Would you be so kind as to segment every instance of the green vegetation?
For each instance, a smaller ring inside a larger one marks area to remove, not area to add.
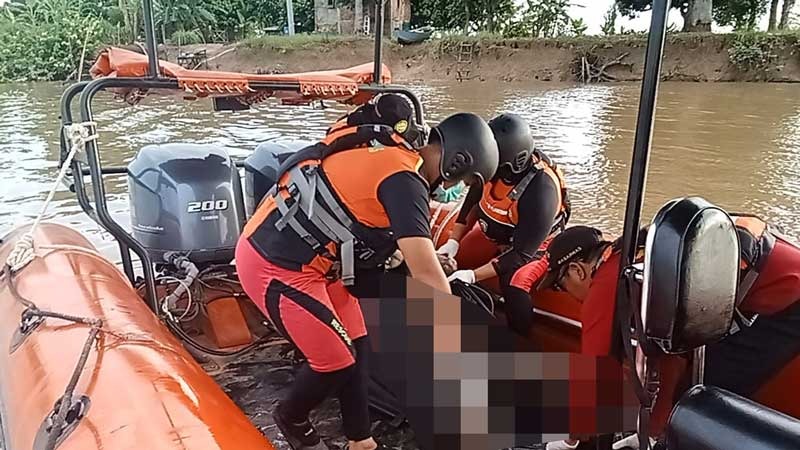
[[[12,2],[0,10],[0,81],[15,80],[53,80],[66,78],[77,69],[85,41],[87,48],[92,49],[107,41],[111,33],[110,26],[103,16],[86,9],[80,2],[65,0],[31,0],[24,2]]]
[[[130,44],[144,40],[141,0],[8,0],[0,9],[0,82],[11,80],[56,80],[74,77],[77,72],[84,73],[102,46]],[[286,0],[153,0],[157,41],[177,45],[241,41],[244,46],[283,49],[305,48],[320,44],[346,45],[354,37],[307,34],[314,31],[314,0],[293,0],[295,28],[299,34],[293,37],[279,36],[286,25]],[[568,40],[581,38],[588,30],[583,20],[569,16],[572,0],[411,0],[412,26],[433,26],[447,35],[496,36],[505,39],[527,38]],[[800,25],[791,13],[796,0],[674,0],[673,5],[688,19],[683,30],[704,29],[713,21],[745,33],[742,38],[732,42],[731,61],[743,68],[763,67],[764,58],[769,59],[763,38],[753,38],[750,33],[765,14],[769,14],[769,29],[781,32]],[[617,20],[619,15],[633,16],[652,7],[652,0],[616,0],[614,5],[606,14],[602,30],[603,35],[629,35],[639,39],[640,33],[618,29]],[[336,7],[351,8],[356,0],[333,0]],[[85,46],[85,66],[79,67]]]
[[[98,49],[105,45],[142,42],[144,33],[140,0],[11,0],[0,7],[0,82],[18,80],[61,80],[73,77],[78,73],[85,40],[86,64],[92,63]],[[181,45],[211,42],[228,42],[263,35],[268,31],[281,31],[286,24],[286,0],[153,0],[155,23],[159,42]],[[294,0],[295,28],[298,33],[311,32],[314,28],[313,0]]]
[[[312,34],[298,34],[293,36],[277,35],[256,36],[247,38],[241,41],[239,45],[246,48],[261,49],[270,49],[279,51],[308,49],[323,45],[330,47],[339,45],[346,46],[356,41],[371,40],[371,38],[348,35]]]
[[[734,34],[728,52],[730,60],[739,70],[752,72],[764,79],[770,79],[769,71],[778,57],[777,52],[787,47],[792,47],[795,52],[800,52],[800,33],[794,32],[788,32],[773,34],[758,32],[746,32]]]

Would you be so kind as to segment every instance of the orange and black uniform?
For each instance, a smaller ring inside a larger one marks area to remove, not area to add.
[[[535,163],[529,169],[506,180],[498,179],[485,184],[482,191],[470,191],[456,221],[464,225],[468,222],[470,214],[474,214],[483,234],[500,247],[501,253],[491,261],[499,278],[510,327],[521,334],[527,335],[533,319],[529,293],[536,278],[530,275],[538,270],[537,253],[541,256],[550,238],[567,223],[570,211],[569,201],[563,175],[560,169],[539,152],[534,152]],[[546,261],[540,270],[546,270]]]
[[[745,396],[751,395],[774,374],[800,353],[800,248],[779,237],[770,237],[763,221],[750,217],[734,217],[742,250],[742,280],[749,266],[756,266],[758,275],[739,305],[740,311],[746,316],[759,314],[752,326],[747,327],[717,343],[706,347],[705,382]],[[611,355],[617,285],[619,276],[620,253],[615,251],[605,254],[593,277],[588,296],[583,303],[581,311],[582,335],[582,353],[595,356]],[[666,422],[675,400],[685,386],[680,386],[686,367],[686,361],[679,356],[667,356],[661,366],[666,372],[661,373],[661,388],[651,422],[653,432],[659,433]],[[765,239],[775,238],[772,245],[765,244]]]
[[[280,228],[278,222],[284,215],[277,208],[276,196],[290,197],[286,187],[291,185],[293,172],[288,172],[278,181],[278,190],[266,197],[246,226],[237,246],[236,259],[241,282],[248,295],[284,336],[302,352],[313,372],[322,375],[339,373],[356,365],[361,378],[341,381],[342,391],[358,390],[358,401],[340,396],[346,435],[353,441],[369,437],[369,426],[366,397],[366,363],[362,360],[368,353],[364,338],[367,333],[358,300],[352,296],[341,281],[332,276],[342,250],[323,234],[302,213],[293,216],[322,247],[315,249],[291,227]],[[361,246],[375,253],[376,260],[387,257],[395,251],[397,239],[415,236],[430,237],[427,184],[417,172],[422,162],[421,157],[404,146],[375,148],[360,145],[352,149],[334,152],[319,160],[298,158],[298,167],[313,166],[338,203],[351,220]],[[353,130],[342,129],[332,132],[320,145],[325,146],[336,140],[351,139]],[[320,384],[312,380],[314,373],[307,372],[308,384]],[[348,408],[358,409],[356,418],[346,412]],[[312,408],[319,399],[315,398],[306,409]],[[298,398],[307,394],[298,389]]]
[[[324,178],[351,217],[361,225],[376,252],[389,256],[395,251],[397,239],[416,236],[430,237],[427,184],[416,172],[422,160],[418,154],[402,148],[359,148],[339,152],[325,158],[320,165]],[[280,217],[271,198],[267,198],[244,229],[242,247],[250,247],[265,262],[281,270],[286,277],[294,276],[330,286],[340,286],[342,281],[331,281],[326,278],[334,265],[337,249],[328,243],[329,257],[320,255],[293,230],[288,228],[278,231],[276,224]],[[352,362],[352,355],[341,346],[347,342],[340,339],[338,345],[334,343],[319,354],[306,355],[312,367],[320,371],[335,370]],[[352,338],[365,334],[363,323],[343,324]],[[252,297],[257,303],[264,300],[270,285],[262,286],[267,290]],[[313,227],[305,217],[298,215],[297,220],[313,233]],[[276,278],[274,289],[281,283],[291,285],[291,280]],[[347,303],[353,308],[357,308],[357,301],[352,297]],[[326,242],[325,235],[316,235],[318,242]],[[280,321],[279,317],[270,316],[273,320]],[[348,295],[346,290],[340,290],[341,294]],[[309,332],[313,327],[298,332]]]

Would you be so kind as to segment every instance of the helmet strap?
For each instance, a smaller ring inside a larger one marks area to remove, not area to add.
[[[442,176],[438,176],[434,182],[429,185],[429,193],[432,194],[440,184],[442,184],[444,180]]]

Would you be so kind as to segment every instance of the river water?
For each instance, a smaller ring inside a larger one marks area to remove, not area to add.
[[[728,83],[724,84],[663,83],[660,91],[648,183],[644,220],[649,220],[663,203],[678,196],[699,195],[729,210],[761,214],[782,227],[791,235],[800,236],[800,110],[800,85]],[[425,105],[430,125],[456,111],[471,111],[488,118],[499,112],[517,112],[530,121],[538,145],[563,167],[574,203],[572,224],[585,223],[600,227],[612,237],[621,232],[640,86],[636,84],[578,85],[544,84],[496,84],[469,82],[411,86]],[[132,159],[139,148],[150,143],[176,142],[215,143],[229,147],[235,156],[246,157],[259,142],[281,136],[317,139],[345,108],[331,103],[327,109],[278,105],[271,102],[248,112],[212,113],[210,101],[187,102],[174,98],[150,96],[134,108],[101,94],[94,109],[99,128],[101,157],[105,165],[123,165]],[[0,235],[16,224],[31,220],[37,214],[57,172],[59,117],[58,107],[62,84],[0,84]],[[114,241],[81,211],[76,199],[62,185],[46,218],[78,228],[111,258],[117,259]],[[106,182],[111,211],[120,223],[129,228],[125,176],[110,176]]]

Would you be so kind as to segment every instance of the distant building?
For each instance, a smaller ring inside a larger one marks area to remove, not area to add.
[[[355,0],[346,3],[339,0],[315,0],[315,31],[320,32],[347,34],[368,34],[374,31],[376,0]],[[384,2],[384,32],[388,35],[395,29],[408,29],[410,25],[411,11],[411,0],[389,0]]]

